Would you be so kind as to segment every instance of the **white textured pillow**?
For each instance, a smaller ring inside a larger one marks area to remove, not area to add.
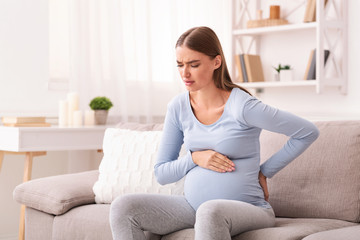
[[[98,180],[93,187],[96,203],[110,203],[118,196],[127,193],[147,193],[178,194],[183,194],[183,179],[175,183],[162,186],[156,182],[153,169],[156,159],[157,152],[162,133],[161,131],[136,131],[125,129],[108,128],[105,132],[103,144],[103,150],[104,156],[101,162],[99,169],[100,174]]]

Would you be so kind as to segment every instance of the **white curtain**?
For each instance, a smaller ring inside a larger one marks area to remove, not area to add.
[[[213,0],[104,0],[50,0],[50,81],[68,82],[68,91],[77,91],[80,95],[80,107],[84,110],[88,109],[88,104],[93,97],[100,96],[108,96],[115,105],[110,111],[110,115],[118,121],[129,121],[152,122],[161,121],[166,111],[166,105],[175,95],[185,90],[176,70],[175,44],[178,37],[189,28],[196,26],[208,26],[215,30],[223,44],[226,55],[230,58],[231,36],[231,17],[230,0],[225,1]]]

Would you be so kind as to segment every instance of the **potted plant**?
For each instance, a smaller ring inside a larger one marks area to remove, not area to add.
[[[102,96],[103,97],[99,96],[92,99],[89,105],[92,110],[94,110],[95,114],[95,123],[98,125],[102,125],[106,124],[108,113],[108,111],[113,105],[110,99],[106,97]]]
[[[292,81],[292,70],[290,66],[291,65],[284,65],[278,64],[278,66],[277,67],[273,67],[277,72],[275,76],[275,80],[278,81]]]

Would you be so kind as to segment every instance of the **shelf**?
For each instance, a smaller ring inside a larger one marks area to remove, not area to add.
[[[255,28],[245,29],[234,30],[233,33],[234,36],[245,36],[262,35],[274,33],[283,32],[294,31],[310,29],[316,29],[317,25],[316,21],[311,23],[306,23],[292,24],[276,26]]]
[[[315,86],[317,85],[317,81],[315,80],[299,80],[299,81],[279,82],[258,82],[244,83],[240,83],[236,82],[235,84],[236,84],[245,88],[262,88],[281,87],[290,87],[309,86]]]
[[[316,89],[316,93],[320,93],[324,91],[326,87],[338,87],[342,94],[347,94],[347,83],[348,75],[347,71],[348,61],[347,20],[348,0],[337,0],[327,1],[326,7],[320,8],[316,8],[316,22],[303,22],[305,14],[307,14],[307,1],[286,1],[286,6],[282,7],[283,11],[283,18],[291,22],[290,24],[253,28],[246,28],[249,19],[252,20],[251,16],[257,16],[257,9],[261,9],[268,5],[266,0],[251,1],[239,0],[232,0],[232,57],[233,61],[231,62],[232,70],[231,75],[232,79],[240,79],[238,75],[243,73],[244,63],[239,63],[238,54],[252,54],[261,56],[265,76],[272,76],[269,67],[276,62],[288,62],[296,71],[294,76],[295,80],[290,82],[275,82],[271,81],[238,83],[237,84],[246,88],[257,89],[290,87],[310,87]],[[301,73],[309,66],[309,52],[314,49],[318,49],[315,56],[312,56],[311,62],[312,66],[316,66],[316,80],[302,80]],[[330,54],[325,67],[324,60],[324,49],[330,50]],[[324,5],[325,0],[316,0],[316,6]],[[315,58],[315,65],[312,63]]]

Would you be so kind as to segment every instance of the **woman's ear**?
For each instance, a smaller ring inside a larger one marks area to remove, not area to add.
[[[215,58],[215,63],[214,68],[215,66],[214,70],[219,68],[221,66],[222,60],[220,55],[217,55]]]

